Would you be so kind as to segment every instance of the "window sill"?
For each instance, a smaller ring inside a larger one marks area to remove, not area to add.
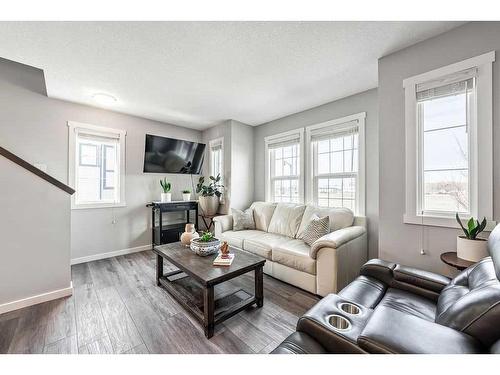
[[[430,216],[431,215],[422,216],[403,214],[403,222],[406,224],[429,226],[441,227],[450,228],[461,229],[454,217]],[[491,231],[496,225],[496,221],[488,220],[487,225],[484,231]]]
[[[122,202],[120,203],[102,203],[88,204],[84,204],[76,205],[72,204],[71,209],[74,210],[94,209],[105,208],[113,208],[126,207],[126,202]]]

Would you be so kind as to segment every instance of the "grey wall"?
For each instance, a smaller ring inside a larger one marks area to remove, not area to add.
[[[231,129],[231,187],[231,207],[239,209],[247,209],[253,201],[254,195],[254,144],[253,139],[255,128],[251,126],[232,120]]]
[[[70,195],[6,159],[0,156],[0,237],[1,241],[0,254],[0,313],[13,309],[2,305],[8,303],[70,287],[71,276],[70,271]]]
[[[379,122],[380,196],[379,241],[380,257],[433,271],[452,272],[439,261],[439,256],[442,252],[456,249],[456,236],[460,231],[453,229],[404,224],[403,217],[405,206],[405,148],[403,79],[494,50],[500,49],[500,22],[473,22],[380,59],[379,64]],[[500,173],[496,173],[500,166],[500,154],[499,111],[498,100],[500,93],[500,66],[497,53],[497,61],[493,66],[494,112],[493,116],[494,128],[494,219],[500,220],[500,195],[496,193],[500,187]],[[424,245],[428,255],[419,255],[422,234],[424,238]]]
[[[288,116],[256,127],[254,135],[255,163],[255,200],[265,200],[265,160],[264,137],[334,119],[361,112],[367,112],[366,123],[366,215],[368,219],[369,253],[370,257],[376,257],[378,250],[378,171],[378,116],[377,89],[367,91]]]
[[[44,74],[38,70],[0,58],[0,144],[29,162],[46,164],[48,173],[63,182],[68,181],[68,132],[67,121],[76,121],[126,130],[126,207],[77,210],[71,211],[71,255],[72,259],[96,254],[146,245],[150,243],[150,216],[145,204],[149,201],[159,199],[160,189],[158,182],[160,175],[142,173],[144,146],[144,135],[148,133],[193,141],[201,141],[201,132],[185,128],[85,106],[46,97],[41,89]],[[192,190],[191,180],[189,176],[175,175],[166,175],[173,182],[173,199],[181,199],[181,190],[188,188]]]

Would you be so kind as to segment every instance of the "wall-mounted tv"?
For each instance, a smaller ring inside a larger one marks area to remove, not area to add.
[[[146,134],[144,164],[143,172],[148,173],[168,173],[191,174],[201,174],[204,158],[205,144]]]

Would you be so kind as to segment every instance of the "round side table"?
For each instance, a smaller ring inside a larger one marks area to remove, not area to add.
[[[461,271],[467,268],[475,263],[475,262],[468,261],[460,258],[459,259],[456,252],[444,252],[446,253],[442,253],[440,257],[442,262]]]

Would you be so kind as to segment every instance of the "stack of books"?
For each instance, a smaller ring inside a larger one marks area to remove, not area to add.
[[[234,258],[235,254],[230,254],[224,255],[220,254],[214,259],[213,264],[215,266],[229,266],[231,265]]]

